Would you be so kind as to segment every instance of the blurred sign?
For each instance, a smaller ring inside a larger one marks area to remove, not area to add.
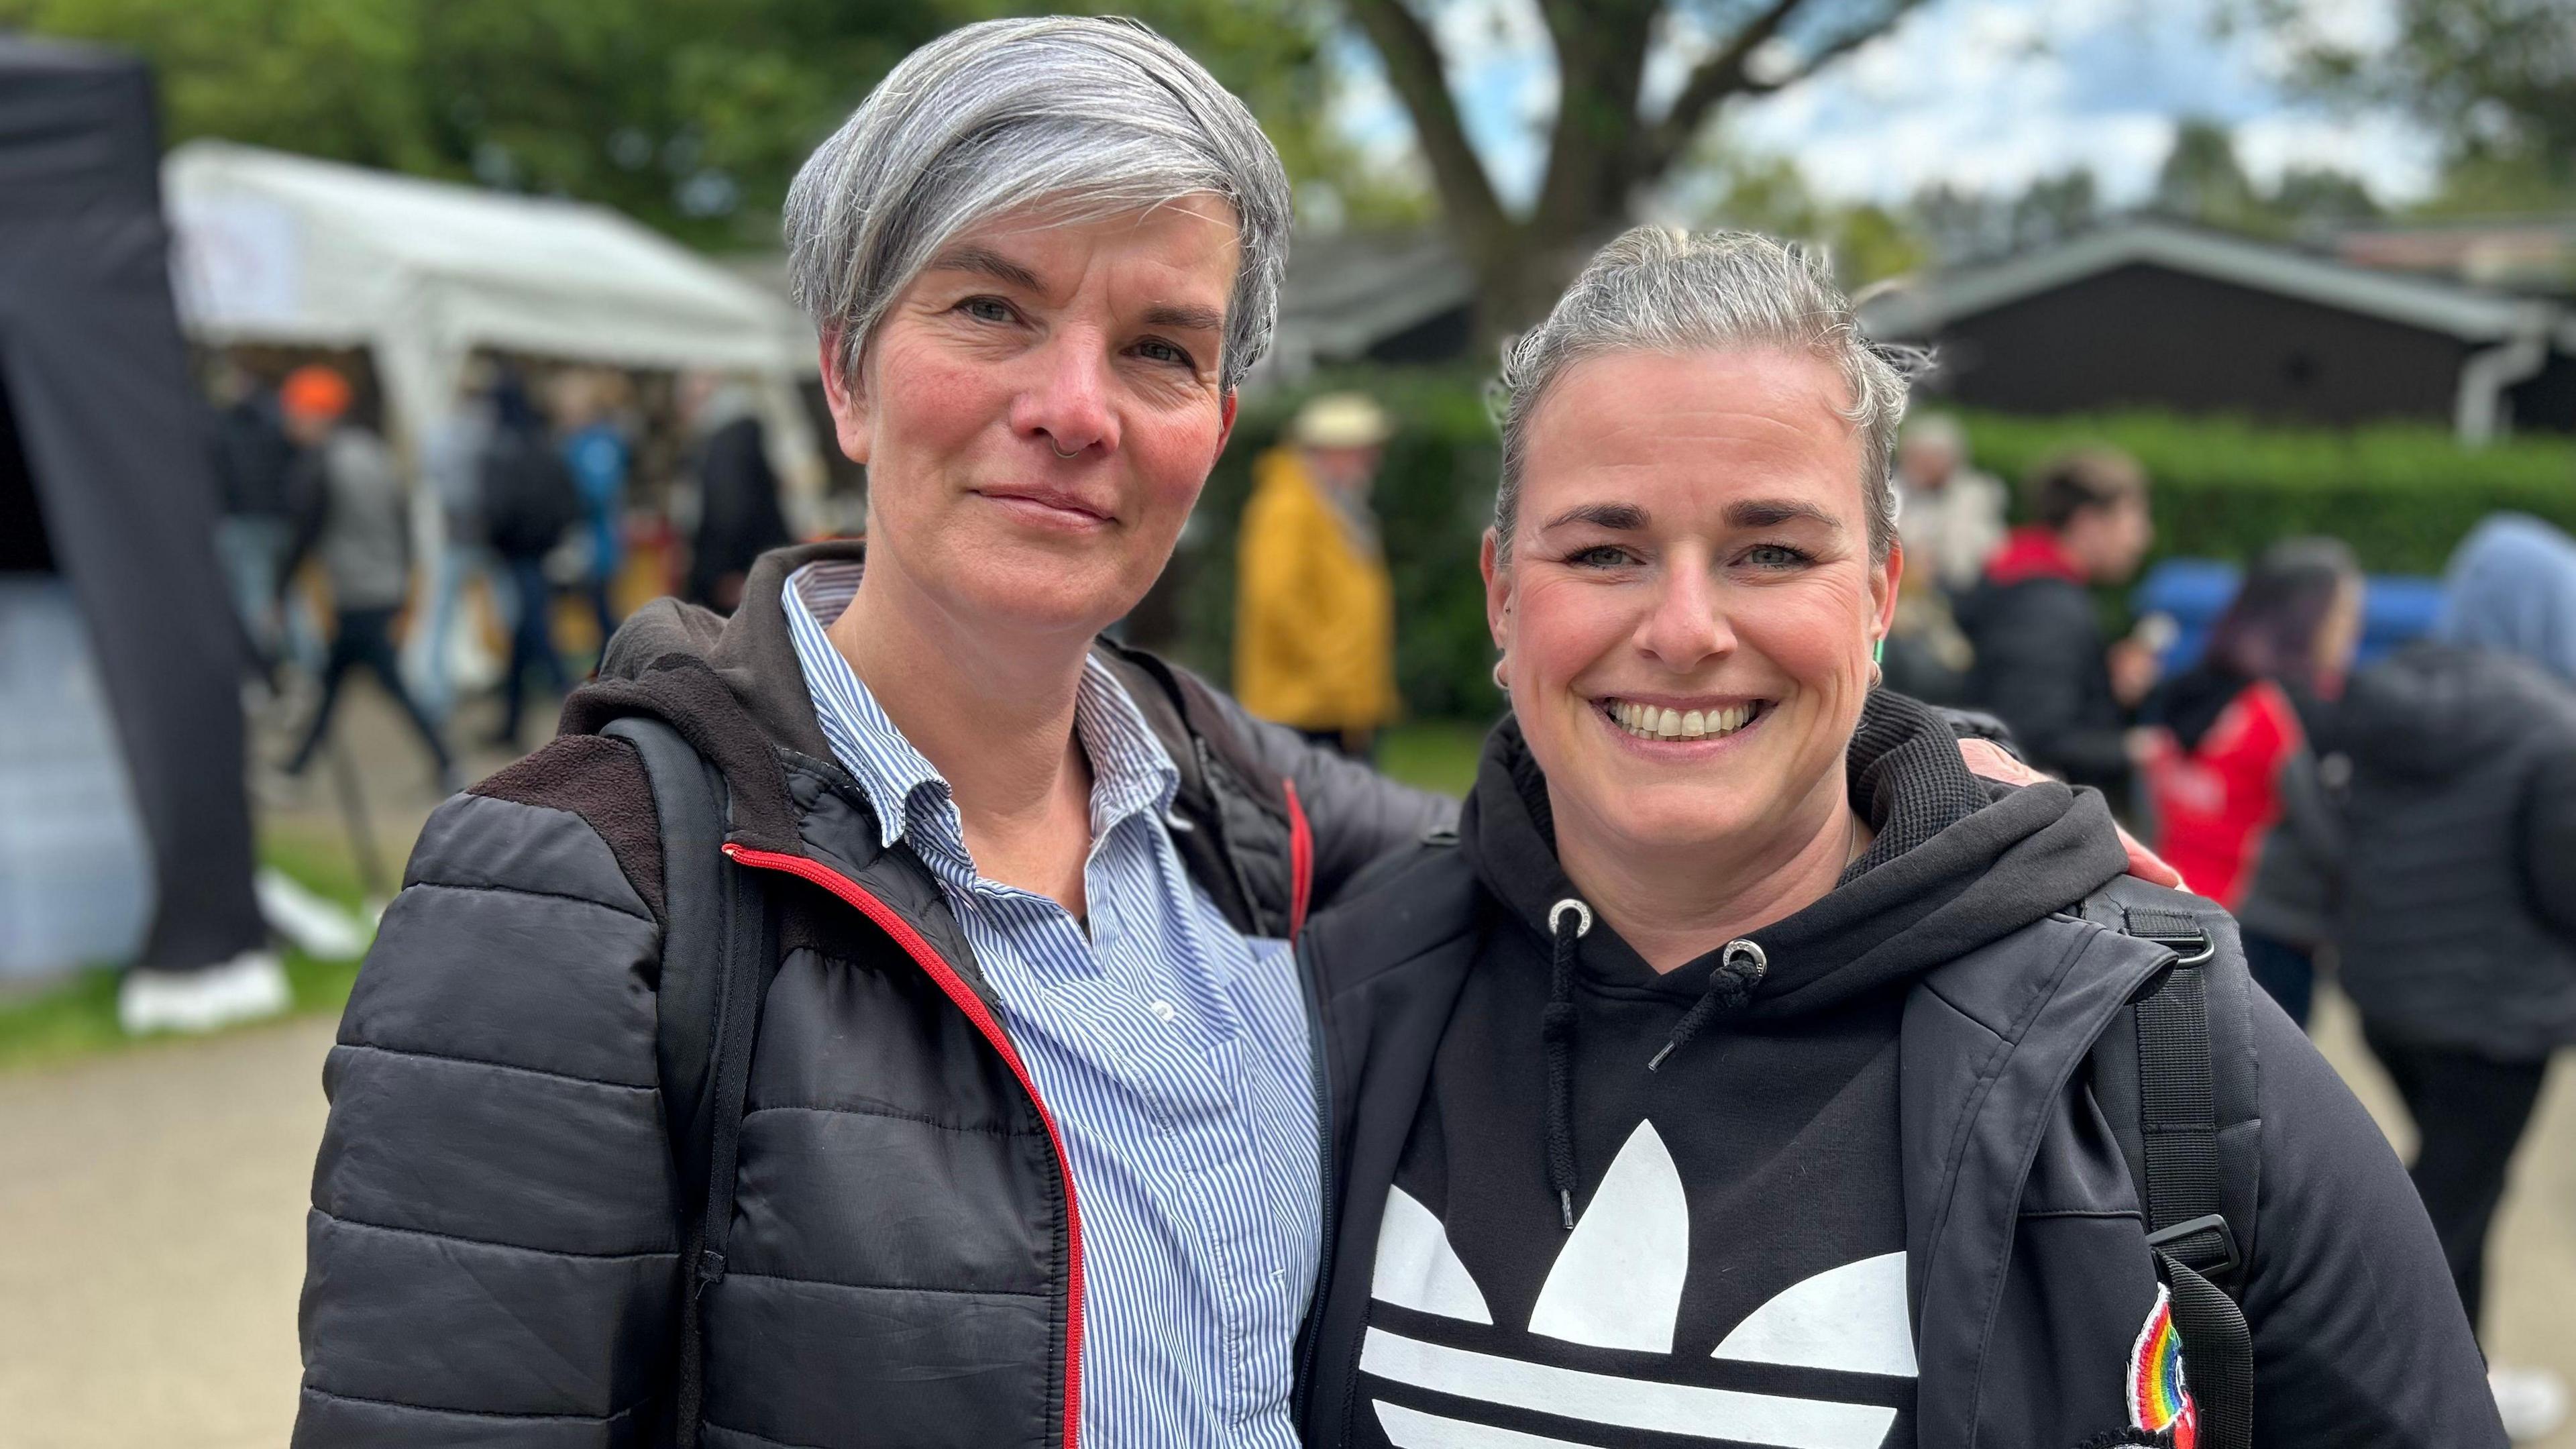
[[[303,309],[304,239],[301,221],[292,209],[274,201],[248,194],[173,200],[171,214],[176,235],[172,255],[174,289],[182,315],[191,327],[230,328],[286,324],[301,319]]]

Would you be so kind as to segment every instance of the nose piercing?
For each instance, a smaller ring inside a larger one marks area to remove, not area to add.
[[[1066,451],[1059,448],[1055,448],[1052,439],[1049,446],[1055,451],[1055,455],[1061,459],[1071,459],[1079,456],[1084,449],[1078,448],[1071,451]]]

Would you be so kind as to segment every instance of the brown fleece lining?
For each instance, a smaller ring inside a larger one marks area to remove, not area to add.
[[[471,787],[470,794],[577,813],[604,839],[627,879],[659,923],[666,919],[661,840],[649,779],[634,746],[619,738],[591,735],[566,735]]]
[[[660,718],[677,730],[702,758],[715,764],[729,790],[728,837],[756,849],[799,855],[806,854],[778,752],[724,682],[701,659],[673,653],[652,662],[638,679],[599,679],[578,689],[566,700],[561,728],[569,735],[592,735],[614,719],[631,714]]]

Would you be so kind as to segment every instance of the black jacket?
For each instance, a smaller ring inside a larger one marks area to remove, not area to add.
[[[1976,652],[1966,691],[1968,702],[2001,718],[2033,765],[2075,784],[2099,787],[2125,808],[2130,768],[2123,737],[2129,718],[2113,693],[2106,658],[2106,645],[2091,594],[2081,584],[2042,575],[2009,582],[1984,581],[1957,606],[1957,620]]]
[[[305,1369],[296,1444],[649,1445],[668,1439],[683,1218],[656,1039],[662,929],[693,872],[667,870],[649,786],[632,745],[595,731],[630,713],[664,718],[722,771],[730,803],[725,849],[766,883],[778,941],[751,1071],[727,1274],[706,1292],[704,1442],[719,1449],[1069,1443],[1079,1395],[1080,1231],[1057,1145],[936,881],[904,850],[884,851],[861,789],[836,765],[816,723],[779,602],[785,575],[806,560],[855,552],[843,543],[765,556],[730,622],[664,601],[618,633],[602,681],[573,696],[563,738],[443,806],[426,827],[359,979],[325,1072],[333,1109],[316,1169],[301,1320]],[[1313,750],[1148,656],[1106,653],[1183,772],[1175,841],[1196,882],[1246,932],[1285,934],[1309,901],[1330,902],[1361,865],[1447,821],[1454,807]]]
[[[2342,983],[2377,1030],[2399,1039],[2515,1061],[2537,1060],[2576,1039],[2576,690],[2521,660],[2488,652],[2420,644],[2356,674],[2336,712],[2332,744],[2351,762],[2344,826],[2346,872],[2336,930]]]
[[[730,604],[721,598],[729,578],[746,572],[758,556],[789,541],[792,536],[783,514],[778,479],[767,458],[762,424],[756,416],[744,415],[721,425],[703,439],[698,456],[699,516],[693,542],[685,596],[692,602]]]
[[[2005,796],[1953,827],[1994,837],[1964,853],[1933,840],[1891,852],[1808,911],[1751,934],[1777,962],[1844,961],[1811,980],[1792,967],[1757,983],[1741,1020],[1779,1027],[1855,976],[1901,988],[1896,1160],[1915,1357],[1915,1443],[1923,1449],[2067,1449],[2123,1428],[2124,1363],[2157,1287],[2140,1204],[2137,1120],[2109,1121],[2098,1098],[2136,1098],[2138,1061],[2123,1008],[2175,960],[2171,949],[2121,931],[2127,913],[2171,910],[2174,894],[2118,875],[2120,854],[2099,801],[2052,784]],[[2476,1348],[2420,1203],[2382,1136],[2310,1044],[2250,982],[2232,948],[2206,967],[2212,1053],[2239,1066],[2219,1074],[2219,1151],[2249,1267],[2241,1299],[2253,1329],[2255,1443],[2274,1449],[2503,1445]],[[1301,949],[1326,996],[1337,1200],[1305,1404],[1306,1443],[1340,1446],[1371,1407],[1361,1390],[1375,1252],[1395,1173],[1440,1053],[1479,973],[1518,969],[1514,933],[1544,932],[1545,901],[1498,899],[1491,864],[1438,845],[1384,868],[1310,926]],[[1879,700],[1853,752],[1854,794],[1887,844],[1906,765],[1885,735],[1906,704]],[[1999,865],[2024,880],[1924,880],[1922,863],[1969,857],[2007,840]],[[1595,1373],[1699,1381],[1707,1369],[1596,1353]],[[1497,770],[1491,756],[1459,831],[1477,843]],[[1493,1069],[1503,1081],[1543,1075],[1542,1032],[1532,1021],[1522,1070]],[[2042,878],[2081,895],[2032,909],[2022,885]],[[1713,1023],[1686,1050],[1728,1051],[1726,1028]],[[1487,1329],[1451,1347],[1494,1363]],[[2190,911],[2225,931],[2225,918],[2194,902]],[[2031,817],[2004,830],[1995,811]]]
[[[242,398],[221,411],[216,422],[214,457],[224,515],[286,519],[290,513],[289,478],[299,449],[284,432],[274,395],[260,394]]]

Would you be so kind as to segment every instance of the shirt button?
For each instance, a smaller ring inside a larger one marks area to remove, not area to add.
[[[1156,999],[1147,1003],[1148,1009],[1168,1026],[1178,1023],[1179,1014],[1176,1008],[1167,1001]]]

